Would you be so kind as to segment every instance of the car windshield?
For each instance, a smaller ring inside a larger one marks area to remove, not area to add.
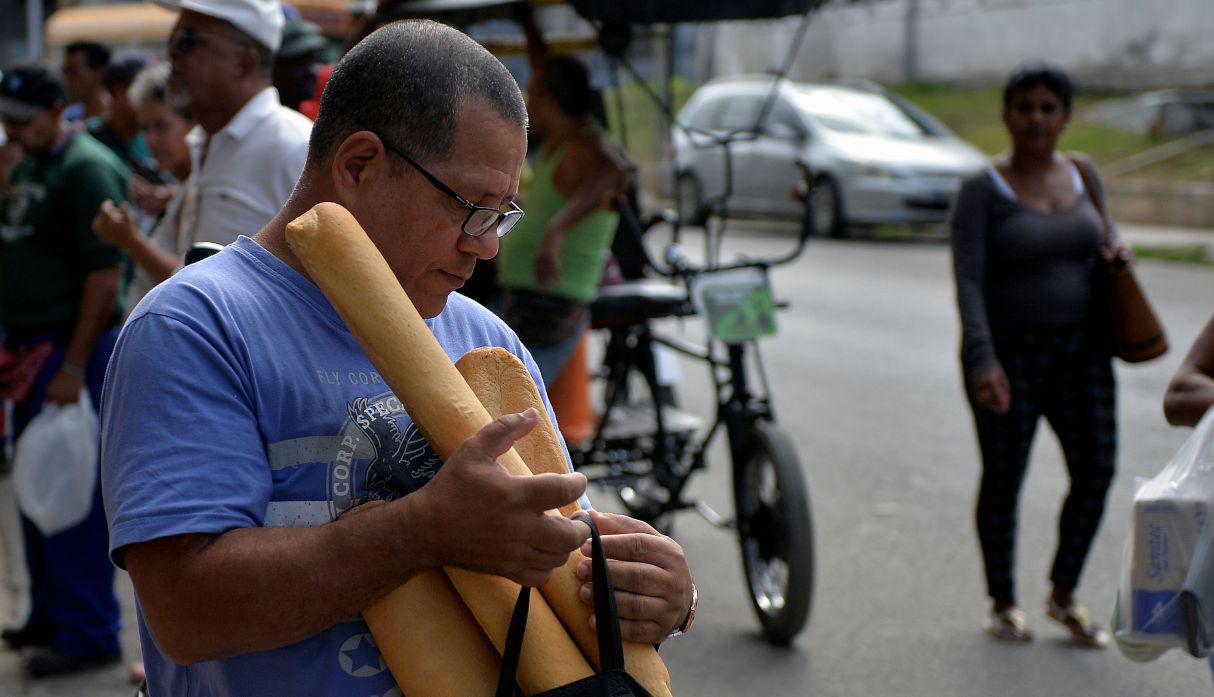
[[[845,133],[909,139],[923,138],[926,134],[925,130],[895,104],[881,95],[834,88],[815,88],[799,93],[797,101],[815,121],[828,130]]]

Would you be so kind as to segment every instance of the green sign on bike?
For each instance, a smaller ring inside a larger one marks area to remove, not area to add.
[[[745,268],[706,274],[699,279],[694,290],[694,296],[713,336],[726,343],[735,344],[777,334],[777,329],[774,302],[766,274],[761,268]]]

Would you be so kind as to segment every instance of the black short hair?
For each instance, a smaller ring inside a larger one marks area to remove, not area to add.
[[[326,162],[349,135],[362,130],[377,132],[420,162],[439,161],[450,154],[462,105],[471,98],[482,99],[506,121],[525,129],[527,122],[526,109],[519,87],[507,69],[488,51],[461,32],[430,20],[405,20],[382,26],[353,47],[334,69],[324,91],[310,140],[308,160],[309,166]]]
[[[537,80],[538,93],[551,95],[563,112],[572,117],[582,117],[594,113],[595,95],[586,66],[576,57],[561,55],[551,55],[544,59],[538,73],[532,79]]]
[[[1041,62],[1023,64],[1008,78],[1003,91],[1003,109],[1009,108],[1016,93],[1042,85],[1055,94],[1062,101],[1066,111],[1071,112],[1075,92],[1073,83],[1068,75],[1060,68],[1052,64]]]
[[[97,69],[105,68],[109,64],[111,57],[110,50],[103,45],[95,42],[83,41],[77,41],[67,45],[65,49],[65,54],[80,53],[84,54],[86,63],[90,68]]]

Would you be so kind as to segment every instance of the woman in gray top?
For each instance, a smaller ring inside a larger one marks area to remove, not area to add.
[[[952,219],[952,247],[962,330],[961,358],[967,394],[974,416],[983,465],[976,517],[992,608],[983,628],[994,637],[1012,642],[1032,639],[1025,613],[1017,605],[1013,574],[1017,503],[1036,426],[1043,415],[1061,442],[1072,484],[1059,520],[1059,541],[1050,578],[1053,585],[1045,613],[1068,629],[1075,641],[1090,646],[1106,646],[1109,635],[1072,596],[1097,528],[1116,463],[1115,387],[1110,354],[1096,311],[1093,286],[1100,256],[1106,253],[1104,226],[1094,202],[1104,196],[1094,169],[1088,161],[1062,156],[1055,146],[1070,117],[1073,89],[1066,75],[1051,66],[1035,65],[1019,69],[1005,86],[1003,119],[1012,141],[1012,150],[963,183]]]

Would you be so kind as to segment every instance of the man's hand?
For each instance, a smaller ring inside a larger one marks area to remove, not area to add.
[[[80,391],[85,387],[82,379],[75,375],[60,370],[54,377],[48,385],[44,401],[51,403],[64,405],[76,403],[80,397]]]
[[[979,404],[998,415],[1006,414],[1010,410],[1011,400],[1010,385],[1004,369],[999,365],[979,372],[974,379],[974,385],[975,397]]]
[[[135,238],[140,234],[134,220],[134,216],[128,204],[115,205],[113,201],[107,199],[102,205],[92,222],[91,227],[95,235],[103,241],[128,250],[135,242]]]
[[[559,283],[562,273],[560,255],[564,237],[550,232],[545,234],[535,258],[535,274],[538,282],[542,288],[551,289]]]
[[[671,538],[661,534],[648,524],[622,515],[600,513],[592,510],[591,514],[599,529],[613,584],[620,621],[621,635],[624,640],[647,643],[659,643],[684,622],[690,609],[692,594],[692,577],[681,546]],[[581,601],[593,606],[592,568],[589,558],[579,564],[576,575],[584,583],[580,592]],[[583,545],[582,552],[588,558],[591,554],[591,543],[588,539]]]
[[[437,566],[452,566],[505,577],[523,585],[538,586],[545,582],[555,568],[565,565],[570,554],[589,536],[589,529],[583,524],[546,512],[576,500],[584,493],[587,481],[583,474],[541,474],[533,476],[511,476],[495,459],[531,430],[538,421],[538,413],[531,409],[521,413],[503,415],[461,444],[431,481],[408,498],[416,508],[418,534],[429,538],[429,548],[435,551]]]
[[[174,193],[173,188],[168,186],[152,184],[140,176],[132,174],[129,180],[131,194],[138,207],[149,215],[157,217],[163,214]]]

